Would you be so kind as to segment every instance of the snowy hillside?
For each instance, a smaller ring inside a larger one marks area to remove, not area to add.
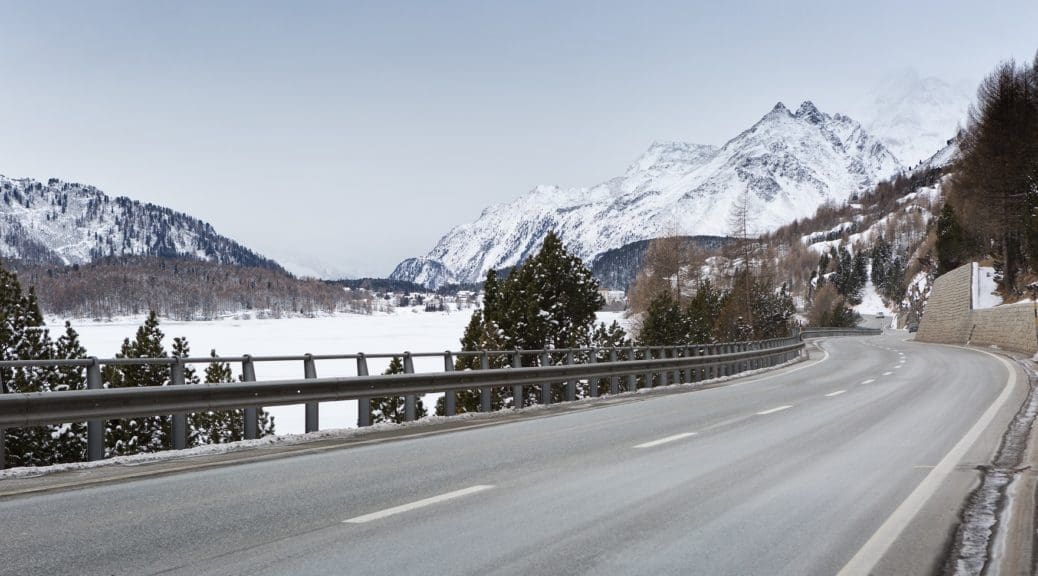
[[[394,279],[414,281],[418,278],[452,277],[461,282],[479,282],[489,269],[516,265],[533,252],[550,229],[560,234],[569,248],[586,261],[603,252],[635,242],[665,235],[724,235],[729,231],[727,221],[734,201],[746,194],[757,231],[765,231],[813,214],[819,205],[828,200],[839,202],[873,187],[878,181],[895,173],[901,166],[893,154],[852,119],[840,114],[831,115],[821,112],[810,102],[804,102],[794,114],[780,102],[754,125],[721,147],[682,143],[654,143],[623,175],[589,188],[562,189],[555,186],[539,186],[513,202],[488,207],[475,222],[464,224],[448,232],[423,260],[406,261],[392,274]]]
[[[145,204],[123,197],[111,198],[95,187],[53,179],[45,183],[29,179],[11,179],[0,175],[0,258],[55,264],[84,264],[107,256],[139,256],[188,257],[214,262],[281,270],[278,264],[215,232],[211,225],[182,213],[151,204]]]

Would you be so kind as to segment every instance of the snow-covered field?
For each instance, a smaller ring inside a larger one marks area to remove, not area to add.
[[[398,308],[394,314],[362,315],[342,315],[327,317],[179,322],[163,320],[160,327],[165,335],[164,344],[168,351],[175,336],[187,337],[193,357],[208,356],[211,349],[224,356],[328,354],[430,352],[460,349],[459,341],[471,315],[470,310],[430,314],[419,309]],[[114,357],[126,337],[132,339],[144,316],[108,322],[96,322],[85,319],[71,321],[89,354],[102,358]],[[322,403],[320,409],[320,425],[322,429],[355,427],[357,414],[356,401]],[[300,405],[268,408],[275,417],[276,433],[295,434],[304,432],[304,408]],[[256,364],[257,380],[303,378],[303,362],[265,362]],[[355,361],[317,361],[317,376],[351,376],[356,374]],[[442,358],[415,358],[416,372],[443,371]],[[368,366],[370,374],[380,374],[388,365],[389,359],[371,359]],[[49,317],[47,323],[53,333],[60,333],[63,320]],[[622,313],[599,313],[599,320],[608,323],[621,318]],[[435,405],[436,395],[430,395],[423,400],[430,413]],[[232,365],[237,376],[241,366]],[[199,373],[206,367],[202,364],[197,366]]]

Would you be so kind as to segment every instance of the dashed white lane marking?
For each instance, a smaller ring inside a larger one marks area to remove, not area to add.
[[[846,390],[838,390],[825,395],[825,397],[832,397],[837,396],[846,392]]]
[[[756,413],[756,415],[767,415],[788,409],[793,407],[793,405],[785,405],[766,410]]]
[[[649,448],[675,441],[696,435],[695,431],[673,435],[634,446],[634,448]]]
[[[476,485],[471,487],[447,493],[410,503],[390,508],[380,511],[344,520],[343,523],[359,524],[381,519],[391,516],[465,496],[492,489],[494,485]]]
[[[868,379],[861,382],[862,385],[866,385],[875,382],[875,379]]]
[[[887,519],[845,566],[838,572],[838,576],[849,576],[870,573],[905,528],[942,484],[981,434],[989,425],[998,411],[1008,400],[1017,387],[1017,376],[1014,367],[1006,360],[986,352],[981,352],[1000,362],[1009,372],[1007,383],[999,395],[966,433]]]
[[[882,376],[888,376],[892,374],[892,372],[891,371],[887,371],[882,374]]]

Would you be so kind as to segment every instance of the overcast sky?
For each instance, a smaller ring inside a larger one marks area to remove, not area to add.
[[[0,2],[0,173],[11,177],[58,178],[92,184],[110,194],[159,203],[209,221],[217,230],[272,258],[305,262],[309,258],[355,275],[387,275],[402,258],[425,254],[450,227],[475,219],[487,204],[512,200],[537,184],[590,185],[620,174],[655,139],[720,144],[749,126],[781,99],[791,106],[810,98],[825,112],[850,111],[885,75],[907,68],[951,82],[976,83],[1002,59],[1030,60],[1038,47],[1038,1],[994,2],[921,1],[705,2],[262,2],[239,2]]]

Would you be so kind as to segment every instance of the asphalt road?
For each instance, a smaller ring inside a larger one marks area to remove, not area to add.
[[[321,453],[0,500],[0,574],[672,574],[676,575],[833,574],[840,572],[912,573],[929,571],[972,479],[968,460],[990,454],[1012,402],[1006,365],[983,353],[906,342],[902,334],[827,340],[807,364],[725,386],[682,394],[656,394],[492,426]]]

